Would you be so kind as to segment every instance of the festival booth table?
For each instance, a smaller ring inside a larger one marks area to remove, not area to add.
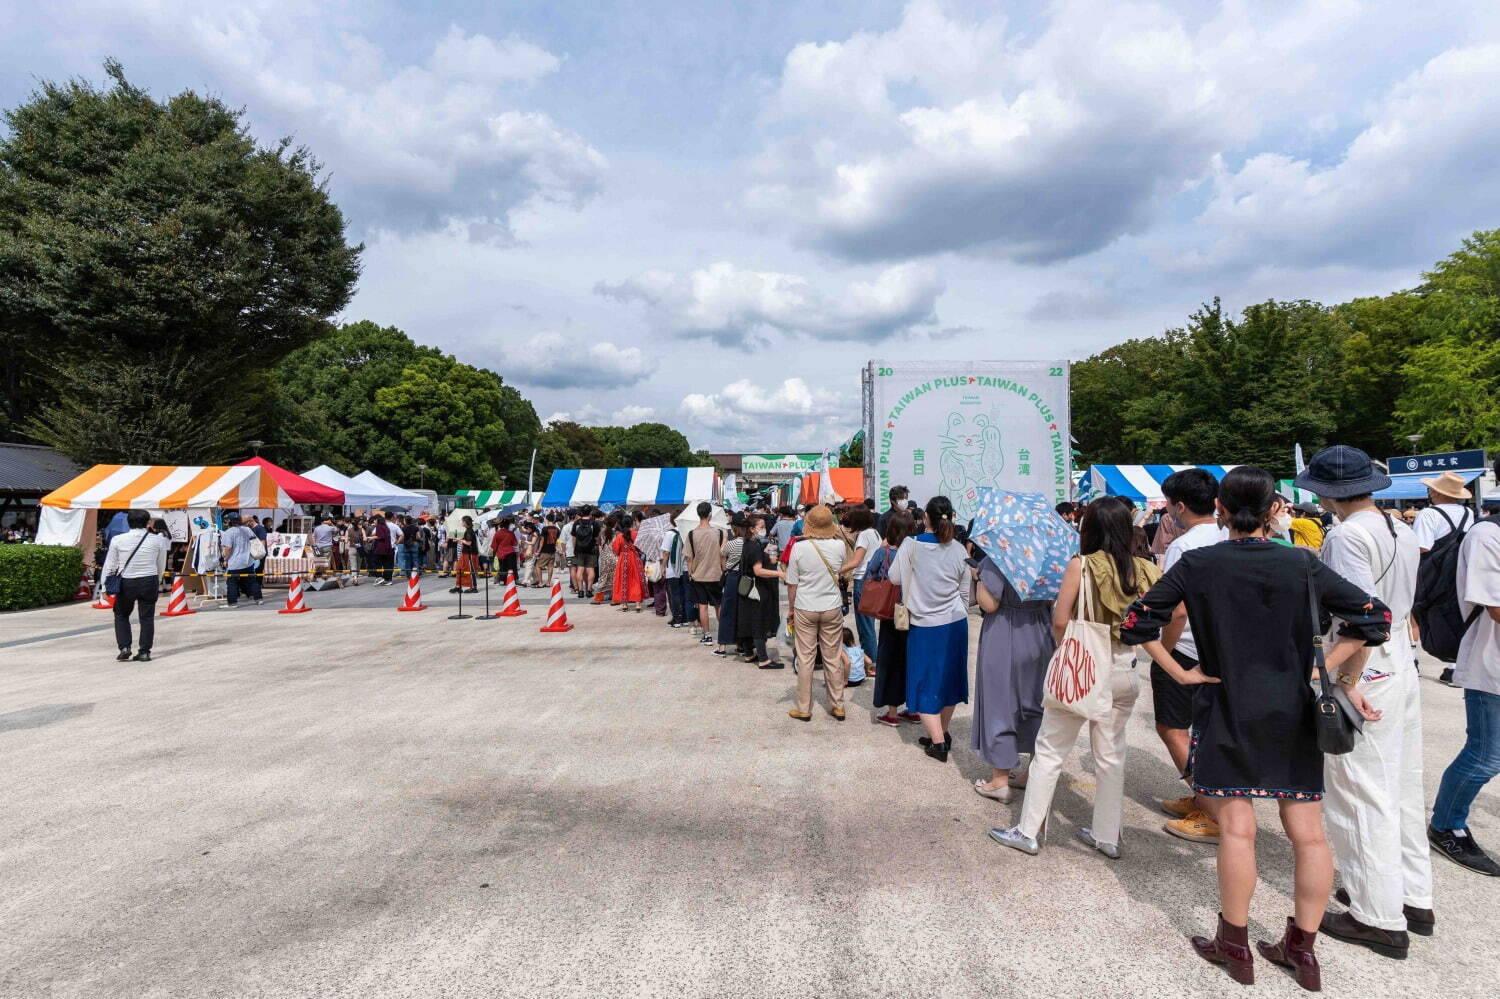
[[[605,507],[653,507],[680,506],[686,503],[718,499],[718,478],[713,467],[688,468],[580,469],[558,470],[553,473],[541,503],[544,508],[566,508],[586,505]]]
[[[48,543],[84,547],[86,562],[91,554],[96,511],[138,509],[179,515],[168,520],[181,520],[186,541],[216,538],[214,509],[271,509],[292,506],[292,501],[273,478],[256,465],[202,466],[96,465],[41,499],[42,518]],[[218,575],[218,544],[209,544],[204,560],[192,563],[197,570],[191,576]]]
[[[1091,499],[1106,495],[1120,496],[1135,503],[1161,507],[1165,502],[1161,484],[1174,472],[1196,467],[1209,471],[1219,481],[1236,465],[1147,464],[1143,465],[1092,465],[1080,480],[1078,492],[1079,499]]]
[[[862,468],[832,468],[828,472],[833,490],[845,503],[862,503],[865,497],[864,488],[864,472]],[[806,475],[801,479],[798,503],[802,505],[819,503],[821,471]]]
[[[242,509],[241,513],[257,513],[264,520],[271,516],[278,523],[299,518],[305,505],[339,506],[345,504],[344,492],[306,478],[257,456],[239,464],[243,466],[255,466],[274,479],[283,492],[293,501],[293,506],[274,510]],[[319,559],[312,550],[309,530],[294,524],[289,530],[268,532],[266,543],[268,551],[263,570],[266,579],[321,572],[328,570],[330,562],[327,557]]]

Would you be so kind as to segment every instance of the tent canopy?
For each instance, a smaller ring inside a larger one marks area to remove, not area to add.
[[[181,509],[197,507],[268,509],[291,506],[294,502],[271,476],[255,465],[204,466],[97,465],[42,498],[41,505],[64,509]]]
[[[864,499],[863,468],[831,468],[829,472],[834,492],[846,502],[855,503],[862,503]],[[800,484],[799,504],[818,503],[818,498],[821,473],[815,472],[803,477]]]
[[[1428,488],[1420,482],[1421,478],[1433,476],[1428,471],[1410,474],[1394,474],[1390,476],[1393,484],[1373,494],[1373,498],[1379,500],[1424,500],[1428,498]],[[1467,484],[1483,474],[1481,470],[1457,471]]]
[[[1236,465],[1179,465],[1149,464],[1145,465],[1093,465],[1080,482],[1080,494],[1095,497],[1106,495],[1117,495],[1135,502],[1164,502],[1161,485],[1173,472],[1196,467],[1206,469],[1219,480]]]
[[[399,507],[405,508],[419,502],[425,503],[427,498],[397,488],[375,477],[379,485],[373,485],[359,477],[348,477],[325,465],[321,465],[304,473],[303,477],[321,485],[343,492],[345,505],[358,508]],[[366,471],[360,475],[374,475]]]
[[[257,456],[240,463],[237,467],[255,466],[261,470],[262,474],[270,476],[294,503],[340,505],[345,503],[345,496],[343,492],[299,475]]]
[[[539,499],[541,495],[523,490],[458,490],[455,495],[455,501],[474,508],[507,507],[521,505],[531,505],[534,499]]]
[[[554,471],[542,501],[543,506],[552,508],[594,505],[627,506],[677,505],[716,498],[717,477],[712,467],[690,468],[576,469]]]

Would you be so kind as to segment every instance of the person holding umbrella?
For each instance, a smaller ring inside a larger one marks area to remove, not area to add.
[[[1052,601],[1056,598],[1063,571],[1078,545],[1078,533],[1037,493],[1016,493],[987,487],[979,489],[971,538],[979,556],[976,599],[983,613],[976,664],[971,746],[992,768],[991,778],[972,782],[977,794],[1003,803],[1011,801],[1012,787],[1025,788],[1025,771],[1019,769],[1021,753],[1033,754],[1042,718],[1043,679],[1056,644],[1052,624]]]

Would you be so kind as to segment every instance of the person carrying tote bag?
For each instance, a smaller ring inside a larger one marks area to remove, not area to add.
[[[1127,725],[1137,696],[1134,650],[1121,642],[1120,623],[1131,603],[1147,591],[1161,575],[1153,562],[1133,555],[1132,505],[1115,497],[1105,497],[1087,506],[1080,524],[1080,555],[1069,562],[1054,611],[1054,631],[1060,643],[1049,668],[1045,686],[1042,722],[1030,768],[1024,777],[1027,798],[1017,827],[990,830],[991,837],[1003,845],[1036,855],[1063,765],[1083,725],[1088,725],[1097,779],[1092,825],[1077,830],[1078,839],[1112,859],[1118,859],[1122,818]]]

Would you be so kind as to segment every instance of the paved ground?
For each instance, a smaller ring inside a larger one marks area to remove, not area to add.
[[[1250,995],[1193,957],[1183,935],[1209,927],[1215,911],[1212,852],[1159,834],[1154,801],[1177,792],[1143,695],[1132,723],[1123,860],[1113,863],[1070,840],[1091,801],[1090,764],[1076,758],[1059,793],[1051,843],[1035,860],[998,848],[985,833],[1019,811],[978,798],[966,785],[983,768],[966,749],[941,766],[918,752],[914,728],[896,732],[870,723],[868,686],[856,692],[849,722],[787,720],[793,677],[715,659],[650,615],[573,606],[570,635],[539,635],[542,594],[530,591],[526,619],[448,622],[450,596],[427,591],[430,612],[397,615],[400,587],[310,594],[314,614],[277,617],[271,605],[161,622],[155,663],[114,664],[107,614],[79,605],[0,616],[0,745],[6,799],[0,821],[0,994],[8,997],[483,996],[965,997]],[[1439,931],[1399,964],[1330,940],[1320,947],[1329,991],[1348,996],[1492,996],[1500,961],[1494,902],[1500,885],[1436,860]],[[1252,933],[1273,934],[1289,911],[1290,853],[1280,837],[1265,834]],[[1425,683],[1429,793],[1462,737],[1459,692]],[[1477,803],[1475,829],[1500,846],[1500,797],[1492,790]],[[1261,963],[1257,995],[1302,995],[1281,973]],[[966,746],[969,720],[959,715],[954,738]]]

